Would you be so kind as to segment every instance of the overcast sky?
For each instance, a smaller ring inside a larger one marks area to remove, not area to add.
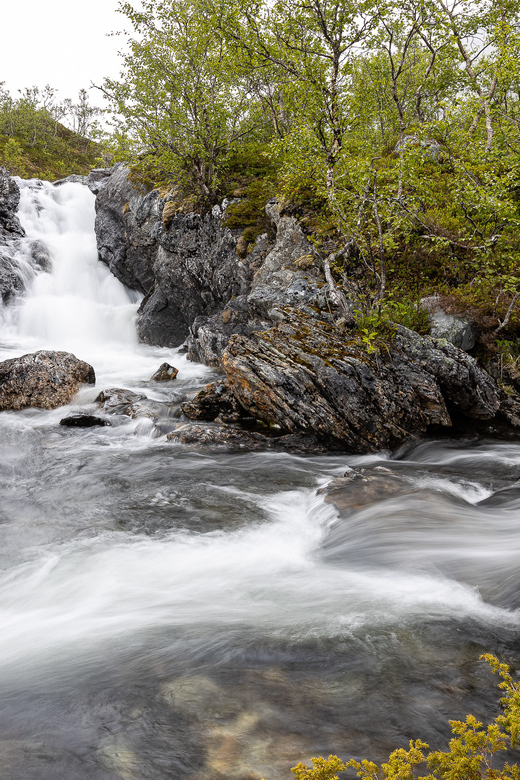
[[[119,0],[13,0],[1,0],[0,37],[0,81],[6,82],[5,86],[16,96],[16,90],[35,85],[41,87],[49,84],[59,90],[59,98],[76,98],[80,88],[88,88],[91,82],[100,83],[104,76],[117,76],[119,72],[117,51],[124,47],[125,37],[110,37],[106,34],[126,28],[129,24],[123,15],[116,13]],[[103,105],[102,97],[93,90],[89,93],[92,103]]]

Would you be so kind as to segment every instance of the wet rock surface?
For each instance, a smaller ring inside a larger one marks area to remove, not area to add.
[[[165,362],[159,368],[153,375],[150,381],[154,381],[158,382],[169,381],[175,380],[179,372],[176,368]]]
[[[68,404],[79,389],[82,384],[95,384],[95,375],[93,367],[80,360],[70,353],[62,352],[40,351],[0,363],[0,410],[17,410],[29,407],[52,409]]]
[[[402,327],[378,353],[370,354],[353,334],[342,334],[333,326],[310,317],[300,310],[287,309],[282,312],[284,319],[278,326],[267,331],[253,333],[250,338],[233,335],[223,355],[223,364],[231,391],[243,407],[254,417],[293,433],[311,432],[331,447],[357,452],[368,452],[392,447],[426,432],[430,425],[448,427],[452,424],[448,404],[464,417],[491,421],[499,411],[503,395],[494,381],[470,356],[445,342],[422,337]]]
[[[328,448],[313,435],[266,435],[258,431],[224,424],[200,423],[198,424],[182,424],[167,435],[167,439],[172,442],[203,450],[216,448],[232,451],[245,451],[249,452],[262,451],[289,452],[295,454],[308,454],[325,453]]]
[[[99,393],[95,401],[106,412],[112,414],[122,414],[132,416],[132,412],[135,404],[146,399],[145,395],[141,393],[136,393],[130,390],[121,388],[109,388]]]
[[[250,417],[240,404],[232,393],[227,382],[220,380],[206,385],[192,400],[181,404],[182,411],[189,418],[194,420],[213,421],[217,419],[226,422],[233,422],[245,417]]]
[[[333,480],[323,488],[318,491],[318,495],[324,495],[327,503],[333,504],[340,513],[356,510],[412,490],[411,482],[403,475],[395,472],[383,466],[377,466],[372,469],[349,469],[344,475]]]
[[[77,427],[82,428],[101,427],[105,427],[110,425],[109,421],[103,418],[87,414],[77,414],[75,415],[71,415],[60,420],[60,425],[66,427]]]
[[[4,244],[16,238],[24,236],[24,232],[16,215],[20,199],[20,193],[19,188],[14,179],[10,177],[8,171],[4,168],[0,166],[0,245]]]

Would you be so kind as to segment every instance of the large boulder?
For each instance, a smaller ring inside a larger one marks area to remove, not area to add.
[[[68,404],[79,389],[82,384],[95,384],[95,375],[93,367],[80,360],[70,353],[64,352],[41,351],[0,362],[0,410],[18,410],[29,407],[52,409]]]
[[[456,415],[459,430],[462,420],[489,421],[501,415],[501,405],[507,402],[494,380],[478,366],[473,358],[448,343],[419,335],[403,327],[397,327],[396,333],[382,340],[377,351],[371,353],[354,333],[343,333],[335,327],[300,310],[287,308],[278,313],[284,318],[276,327],[246,336],[234,335],[221,357],[230,390],[243,408],[254,417],[292,433],[313,433],[331,447],[361,453],[394,447],[409,439],[425,433],[430,426],[452,427],[452,414]],[[503,422],[515,428],[515,415],[504,407]]]

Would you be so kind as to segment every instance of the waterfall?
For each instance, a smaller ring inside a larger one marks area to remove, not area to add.
[[[13,302],[0,307],[0,322],[1,330],[0,359],[41,349],[69,351],[93,365],[98,376],[105,382],[124,384],[153,373],[162,359],[171,357],[172,350],[150,348],[138,343],[135,324],[141,295],[125,287],[98,258],[94,228],[95,212],[95,197],[86,186],[78,183],[66,183],[59,186],[37,180],[18,180],[21,194],[18,216],[27,235],[10,247],[11,257],[25,289]],[[186,368],[190,377],[204,372],[189,363]]]

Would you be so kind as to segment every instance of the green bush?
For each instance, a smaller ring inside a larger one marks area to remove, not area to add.
[[[291,770],[297,780],[338,780],[338,773],[353,768],[361,780],[520,780],[520,769],[519,765],[497,762],[497,755],[506,750],[517,747],[520,742],[520,683],[514,681],[508,666],[489,653],[481,657],[487,661],[494,673],[499,674],[502,680],[498,687],[505,693],[500,702],[503,711],[486,727],[472,715],[468,715],[465,721],[450,721],[453,736],[446,751],[434,751],[427,753],[429,746],[420,740],[411,741],[408,750],[401,748],[392,752],[387,762],[380,766],[369,760],[344,762],[336,756],[312,758],[313,766],[309,767],[301,762]],[[425,775],[417,774],[421,765],[431,773]]]

